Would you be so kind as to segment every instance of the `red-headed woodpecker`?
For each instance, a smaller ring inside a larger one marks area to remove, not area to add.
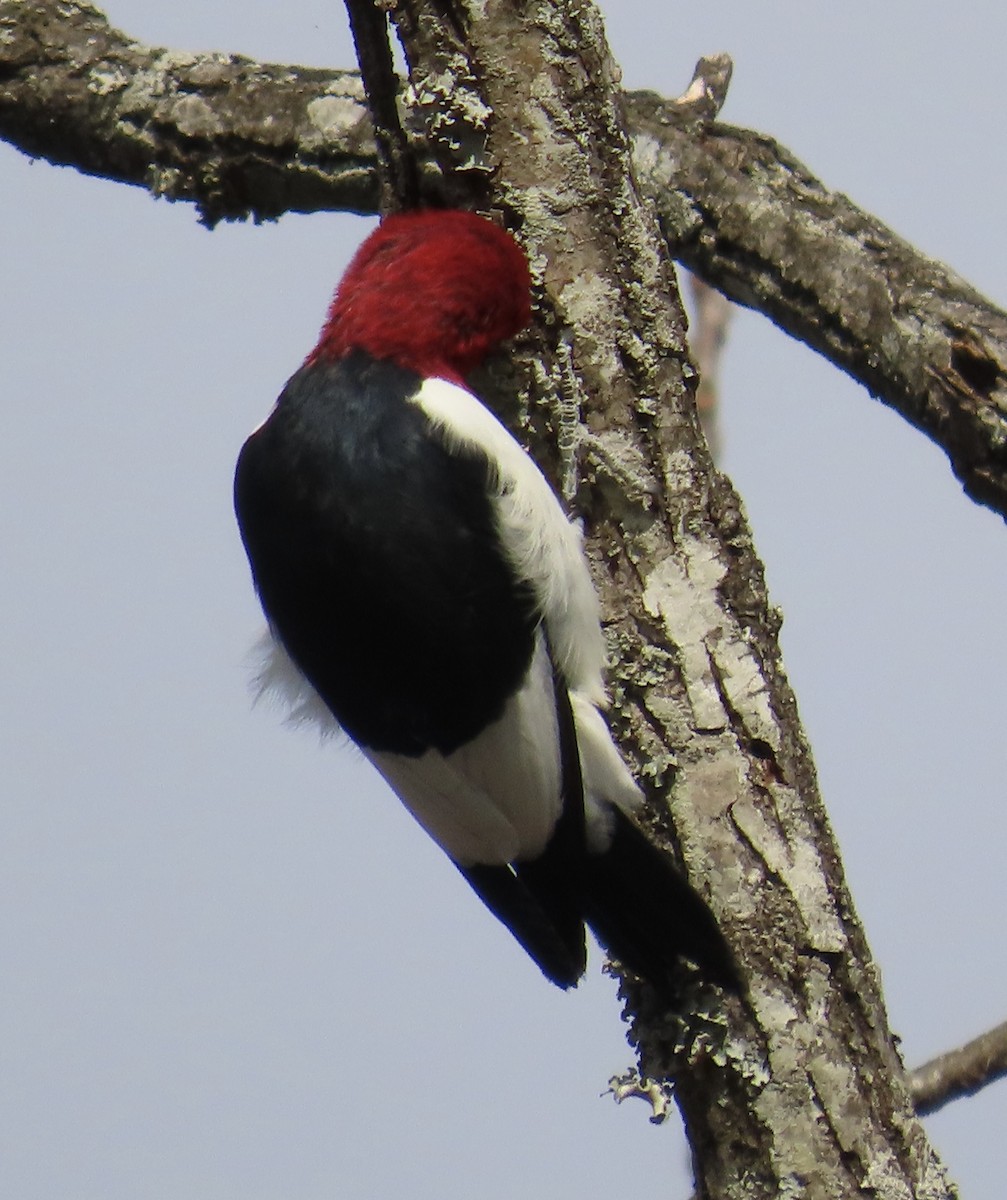
[[[628,817],[640,804],[639,790],[612,741],[604,718],[603,641],[597,601],[577,530],[531,458],[465,384],[493,348],[522,329],[531,317],[527,259],[509,234],[477,215],[455,211],[420,211],[389,216],[358,250],[336,293],[318,344],[286,386],[268,420],[245,442],[236,468],[235,501],[239,525],[270,631],[264,683],[279,686],[295,709],[338,723],[552,981],[565,988],[579,981],[585,966],[585,921],[614,958],[658,983],[671,979],[681,956],[697,961],[711,978],[733,986],[732,962],[707,907]]]

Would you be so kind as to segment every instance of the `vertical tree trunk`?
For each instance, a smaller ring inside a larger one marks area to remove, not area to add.
[[[863,933],[853,911],[778,648],[778,628],[739,499],[713,466],[695,416],[695,385],[672,268],[660,257],[654,221],[634,186],[613,62],[595,8],[572,0],[519,4],[514,0],[401,0],[394,12],[411,71],[411,117],[432,146],[457,199],[490,204],[508,213],[529,250],[542,318],[536,338],[523,352],[523,422],[541,441],[555,478],[584,514],[613,657],[614,724],[648,794],[652,835],[677,852],[734,944],[749,986],[744,1001],[697,990],[686,1018],[668,1015],[644,985],[626,980],[624,993],[643,1072],[673,1081],[692,1145],[700,1194],[719,1197],[848,1197],[869,1191],[887,1197],[945,1198],[953,1193],[913,1111]]]

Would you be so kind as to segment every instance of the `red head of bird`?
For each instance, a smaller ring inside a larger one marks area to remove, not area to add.
[[[496,345],[520,331],[530,320],[530,278],[526,257],[509,233],[477,214],[453,210],[419,210],[389,215],[365,241],[352,260],[336,292],[319,342],[308,361],[341,358],[355,348],[423,374],[462,382]],[[410,306],[405,320],[404,305]]]

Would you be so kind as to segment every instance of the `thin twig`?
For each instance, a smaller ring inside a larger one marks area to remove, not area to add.
[[[719,425],[719,398],[720,366],[733,310],[731,302],[707,283],[690,273],[688,279],[694,310],[690,346],[699,371],[699,380],[696,397],[698,410],[711,451],[715,460],[720,457],[721,441]]]
[[[939,1056],[914,1070],[910,1077],[910,1089],[917,1111],[922,1115],[935,1111],[954,1100],[977,1092],[991,1083],[1007,1075],[1007,1021],[961,1047]]]
[[[345,0],[355,47],[375,133],[381,183],[382,212],[416,208],[420,201],[419,170],[399,117],[397,102],[399,83],[394,67],[389,39],[388,14],[373,0]]]

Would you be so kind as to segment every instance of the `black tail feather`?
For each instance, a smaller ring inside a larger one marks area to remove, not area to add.
[[[586,965],[586,945],[583,918],[579,911],[573,924],[568,919],[569,898],[551,888],[549,897],[537,892],[509,866],[476,865],[459,868],[464,877],[494,915],[508,927],[518,942],[533,959],[550,981],[565,989],[575,986],[582,976]],[[559,910],[549,902],[553,895],[564,902]]]
[[[585,918],[601,945],[624,966],[655,984],[667,984],[679,974],[681,959],[687,959],[699,966],[706,977],[734,992],[741,990],[735,962],[709,908],[675,867],[622,812],[615,810],[612,843],[605,853],[587,855],[583,897]]]

